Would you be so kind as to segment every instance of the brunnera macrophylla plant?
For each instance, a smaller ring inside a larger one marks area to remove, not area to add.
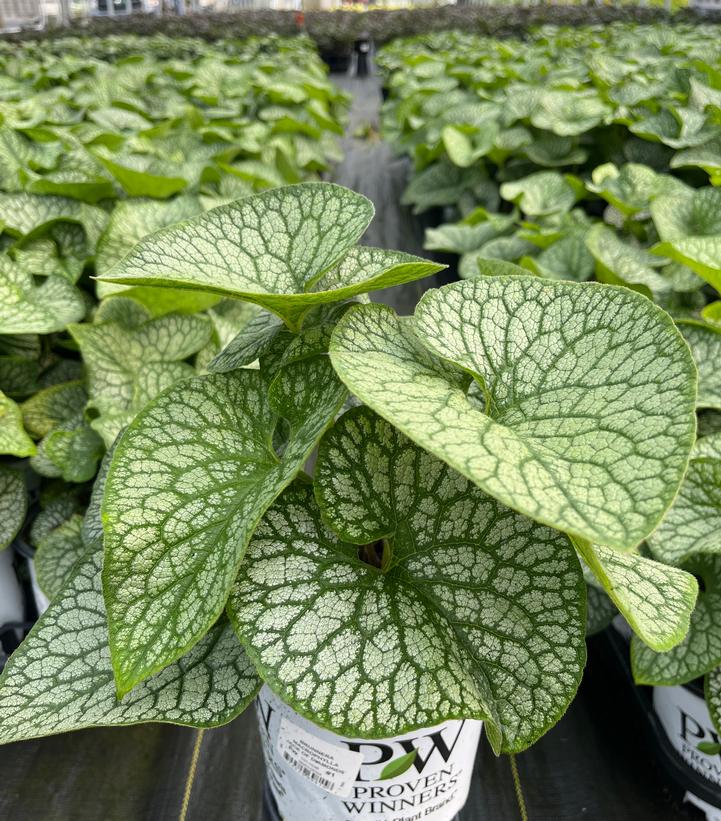
[[[92,725],[163,721],[209,727],[229,721],[249,704],[264,681],[298,712],[324,727],[352,736],[382,737],[460,717],[483,719],[494,751],[518,751],[531,744],[563,715],[578,686],[585,662],[586,574],[592,574],[650,649],[666,652],[684,639],[698,589],[692,573],[645,558],[636,548],[658,526],[682,483],[695,437],[696,370],[687,344],[666,313],[641,295],[621,287],[492,275],[427,292],[410,318],[366,300],[366,292],[433,274],[439,266],[402,253],[357,246],[374,212],[366,198],[332,184],[309,183],[277,189],[220,207],[149,236],[103,277],[108,282],[215,292],[260,305],[253,319],[209,365],[209,373],[177,382],[147,404],[121,435],[106,460],[81,532],[86,550],[63,589],[8,664],[0,682],[0,739],[10,741]],[[315,451],[313,477],[304,471]]]

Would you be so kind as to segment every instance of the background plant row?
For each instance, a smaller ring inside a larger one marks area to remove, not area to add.
[[[81,549],[80,525],[100,459],[117,434],[146,402],[177,380],[195,374],[222,348],[250,316],[249,306],[215,297],[96,283],[92,276],[108,271],[145,234],[261,189],[316,178],[340,156],[337,143],[349,100],[331,83],[310,39],[269,37],[209,44],[202,39],[122,36],[105,40],[65,39],[46,44],[26,43],[0,49],[0,453],[7,454],[0,468],[0,548],[7,546],[22,527],[22,538],[38,550],[35,561],[41,588],[52,598]]]
[[[498,37],[524,36],[529,29],[546,24],[577,26],[608,23],[618,21],[649,23],[669,19],[669,14],[659,7],[609,7],[564,5],[525,7],[504,4],[500,6],[468,7],[448,7],[391,11],[373,10],[361,14],[352,11],[308,12],[304,14],[303,28],[322,50],[331,50],[348,46],[361,36],[371,36],[376,43],[386,43],[397,38],[455,29]],[[295,12],[275,11],[245,11],[230,14],[190,15],[178,18],[159,17],[152,15],[95,19],[81,26],[75,21],[71,32],[62,29],[12,35],[6,39],[37,39],[45,41],[66,35],[104,37],[120,34],[154,35],[163,34],[173,37],[200,37],[210,41],[277,34],[288,36],[298,34],[299,26]],[[693,20],[697,17],[690,11],[679,11],[671,17],[674,21]]]

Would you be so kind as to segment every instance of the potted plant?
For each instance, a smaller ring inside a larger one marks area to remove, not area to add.
[[[687,344],[667,314],[642,295],[621,287],[507,275],[457,283],[426,293],[411,318],[364,299],[367,292],[431,275],[441,267],[403,253],[355,245],[374,215],[370,201],[338,185],[309,183],[280,188],[225,205],[146,237],[102,279],[117,284],[211,292],[257,305],[257,315],[209,364],[207,374],[176,382],[149,402],[121,434],[97,485],[81,532],[86,551],[68,583],[10,661],[0,682],[0,740],[9,741],[94,725],[162,721],[208,727],[227,722],[248,706],[265,683],[259,705],[271,785],[282,817],[342,818],[355,801],[354,817],[390,818],[400,810],[448,820],[463,805],[480,721],[496,754],[525,750],[560,718],[576,692],[585,662],[586,597],[583,568],[595,577],[647,646],[665,652],[683,640],[698,591],[694,575],[634,552],[661,520],[683,481],[695,435],[696,369]]]

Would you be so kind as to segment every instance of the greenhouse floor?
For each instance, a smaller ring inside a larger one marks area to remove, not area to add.
[[[201,732],[170,725],[145,725],[126,728],[96,729],[0,747],[0,820],[14,821],[260,821],[264,770],[253,709],[225,727]],[[642,721],[622,676],[609,667],[607,642],[602,635],[589,641],[589,663],[580,691],[565,717],[530,750],[517,756],[519,777],[530,821],[586,819],[590,821],[666,821],[701,818],[699,812],[674,798],[647,744]],[[336,169],[334,180],[371,197],[378,211],[365,240],[369,244],[422,254],[423,225],[398,203],[407,179],[408,162],[393,156],[389,147],[377,138],[381,90],[377,78],[333,77],[355,97],[344,147],[346,158]],[[464,821],[504,821],[521,818],[509,757],[496,758],[482,739],[469,801],[460,818]],[[414,284],[377,296],[407,314],[427,284]]]

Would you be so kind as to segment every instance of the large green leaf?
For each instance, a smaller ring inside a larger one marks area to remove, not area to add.
[[[499,500],[541,522],[595,542],[625,548],[634,546],[656,527],[680,485],[695,436],[696,371],[687,346],[668,316],[645,298],[624,288],[517,277],[491,277],[451,285],[424,295],[412,324],[382,305],[353,307],[338,324],[331,346],[331,358],[336,371],[355,394],[423,447],[441,458]],[[474,390],[466,394],[468,380],[456,366],[473,375]]]
[[[721,459],[711,458],[693,458],[690,463],[684,481],[672,506],[661,523],[648,539],[648,543],[654,557],[669,564],[679,564],[695,553],[721,553]]]
[[[321,443],[315,489],[325,520],[337,533],[323,526],[310,486],[295,485],[268,513],[253,537],[230,602],[230,617],[262,675],[291,705],[315,721],[343,734],[382,737],[460,717],[483,718],[495,749],[518,750],[528,746],[561,716],[576,691],[585,661],[584,588],[581,569],[569,543],[559,534],[535,524],[497,503],[441,462],[412,443],[364,407],[347,413]],[[359,560],[359,555],[370,550],[380,568]],[[373,543],[383,535],[383,556],[376,554]]]
[[[22,457],[34,454],[37,450],[32,440],[24,429],[21,410],[15,402],[0,391],[0,454],[7,454]]]
[[[699,381],[697,403],[698,408],[712,408],[721,409],[721,328],[696,321],[679,321],[677,325],[690,347],[699,372]]]
[[[101,279],[122,284],[143,284],[194,288],[252,301],[283,317],[289,324],[297,324],[308,309],[317,303],[340,301],[357,294],[427,276],[443,267],[410,255],[368,248],[352,248],[373,217],[373,206],[366,198],[338,186],[322,183],[308,183],[281,188],[216,208],[196,218],[165,229],[140,242],[129,255]]]
[[[26,484],[20,471],[0,465],[0,550],[6,548],[12,541],[24,522],[28,502]]]
[[[721,591],[718,584],[721,579],[721,557],[698,554],[684,562],[684,569],[700,578],[703,584],[696,606],[691,616],[690,628],[684,640],[672,649],[663,653],[656,653],[633,636],[631,647],[631,661],[634,678],[638,684],[671,685],[689,682],[705,674],[721,663]]]
[[[83,318],[86,310],[86,303],[80,291],[64,278],[57,276],[49,276],[38,285],[35,285],[34,276],[3,254],[0,258],[0,333],[7,334],[40,333],[49,333],[64,330],[67,325]]]
[[[576,547],[600,584],[634,631],[645,644],[657,651],[665,651],[679,643],[687,633],[698,590],[698,586],[693,575],[677,568],[645,558],[635,553],[621,552],[612,548],[576,541]]]
[[[220,615],[252,531],[269,505],[302,468],[307,456],[344,401],[345,391],[335,377],[326,357],[314,357],[281,369],[269,389],[258,371],[242,370],[184,381],[172,387],[145,408],[126,431],[116,449],[107,481],[103,511],[106,553],[104,583],[114,669],[120,694],[175,660],[196,643]],[[285,418],[291,431],[282,455],[276,455],[271,443],[278,419]]]
[[[38,622],[20,647],[13,654],[0,678],[0,744],[92,726],[127,725],[153,721],[196,726],[215,726],[228,722],[242,711],[256,695],[261,683],[228,622],[219,622],[191,652],[119,701],[116,696],[107,637],[107,624],[101,586],[102,549],[95,549],[78,567],[71,581]]]

